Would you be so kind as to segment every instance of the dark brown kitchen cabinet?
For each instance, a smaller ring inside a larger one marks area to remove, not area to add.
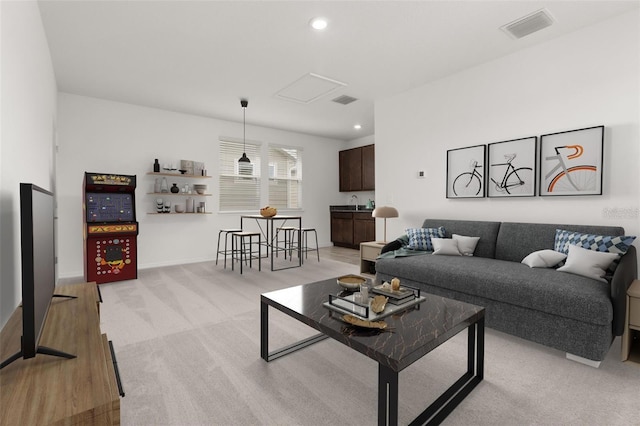
[[[375,162],[374,145],[368,145],[366,146],[345,150],[339,152],[339,190],[342,192],[371,190],[375,190]]]
[[[362,242],[375,241],[375,224],[374,219],[371,215],[371,212],[363,212],[361,213],[353,213],[353,244],[359,248],[359,244]]]
[[[331,240],[335,246],[347,247],[358,249],[361,242],[371,241],[375,241],[375,224],[374,219],[371,215],[371,212],[331,212]]]
[[[375,190],[375,146],[373,145],[362,146],[362,190]]]
[[[353,243],[353,217],[352,213],[335,212],[331,214],[331,239],[334,245],[350,247]]]

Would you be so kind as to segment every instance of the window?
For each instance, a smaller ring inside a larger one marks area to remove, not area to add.
[[[246,153],[251,163],[239,163],[238,159],[243,155],[243,141],[221,139],[219,150],[220,154],[219,177],[219,211],[237,211],[250,210],[257,211],[260,207],[260,172],[261,168],[260,153],[260,145],[253,143],[246,143]]]
[[[301,208],[302,170],[301,149],[273,146],[269,146],[269,182],[268,205],[281,209],[292,209]]]

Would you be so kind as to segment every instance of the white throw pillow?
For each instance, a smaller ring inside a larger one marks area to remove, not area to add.
[[[565,259],[566,259],[567,255],[554,250],[548,249],[533,252],[524,258],[521,262],[531,268],[550,268],[556,265]]]
[[[558,271],[567,272],[579,275],[598,280],[604,282],[608,282],[604,278],[606,271],[609,266],[619,255],[615,253],[608,253],[585,249],[575,245],[569,245],[568,254],[565,265],[557,269]]]
[[[474,237],[458,235],[459,234],[453,234],[452,239],[457,241],[458,245],[459,252],[463,255],[469,256],[473,256],[473,254],[480,237]]]
[[[460,256],[461,254],[458,248],[458,244],[457,240],[441,238],[432,238],[431,239],[434,249],[433,255],[451,255]]]

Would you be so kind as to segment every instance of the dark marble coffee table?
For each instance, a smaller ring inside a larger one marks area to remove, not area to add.
[[[467,372],[414,420],[411,424],[436,424],[442,421],[471,391],[483,379],[484,347],[484,308],[434,295],[420,294],[427,299],[415,307],[396,315],[388,316],[384,320],[394,333],[358,329],[348,326],[340,319],[341,315],[323,306],[330,293],[336,294],[342,291],[334,279],[317,282],[261,294],[261,357],[266,361],[270,361],[317,342],[330,337],[375,360],[379,363],[378,382],[378,425],[396,425],[398,420],[398,373],[463,330],[468,329]],[[319,334],[271,352],[268,343],[268,310],[270,306],[322,332]]]

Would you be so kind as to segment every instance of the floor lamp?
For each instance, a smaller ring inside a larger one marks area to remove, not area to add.
[[[377,218],[384,218],[384,241],[385,245],[387,241],[386,238],[386,224],[387,218],[394,218],[399,216],[398,211],[394,207],[386,206],[381,206],[374,209],[372,213],[372,217]]]

